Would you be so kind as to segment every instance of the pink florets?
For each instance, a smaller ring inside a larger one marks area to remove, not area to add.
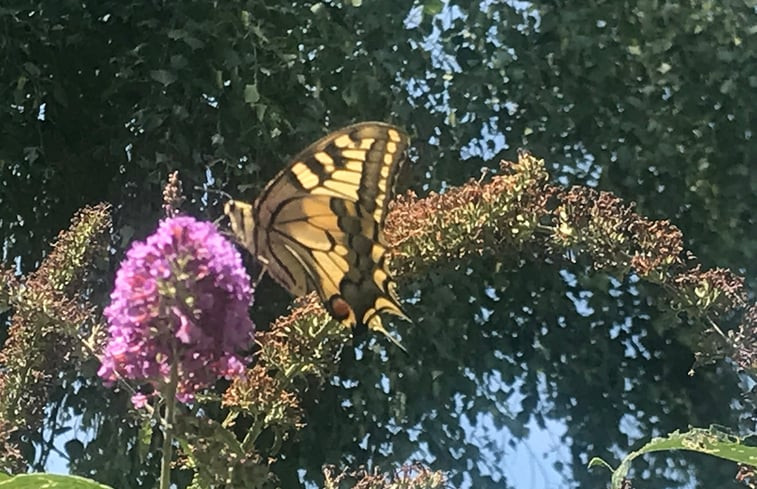
[[[192,400],[195,392],[211,384],[220,376],[231,378],[244,373],[244,360],[235,352],[248,346],[253,339],[254,327],[247,311],[252,302],[252,288],[240,256],[234,246],[219,234],[214,224],[198,221],[190,217],[176,217],[162,221],[156,232],[145,241],[133,243],[118,271],[110,304],[105,310],[110,336],[98,374],[110,383],[116,380],[116,373],[127,379],[143,380],[160,386],[169,380],[173,360],[178,362],[179,383],[176,397],[183,402]],[[135,405],[145,405],[146,398],[133,399]]]

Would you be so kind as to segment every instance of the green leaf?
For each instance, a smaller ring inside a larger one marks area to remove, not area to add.
[[[39,473],[37,474],[24,474],[0,481],[0,489],[108,489],[110,486],[103,485],[92,480],[77,476]]]
[[[263,32],[262,28],[257,24],[250,26],[250,30],[262,41],[265,42],[269,42],[268,38],[267,37]],[[261,71],[267,71],[267,68],[263,67],[260,67]]]
[[[260,95],[256,84],[246,84],[244,91],[244,99],[247,104],[253,105],[260,100]]]
[[[311,6],[310,9],[313,14],[318,14],[324,10],[325,8],[324,4],[322,2],[318,2]]]
[[[187,36],[182,39],[184,43],[188,45],[192,50],[197,50],[203,48],[205,45],[205,43],[199,39],[191,36]]]
[[[267,110],[268,106],[264,104],[258,104],[254,107],[256,108],[256,113],[259,121],[262,121]]]
[[[170,39],[175,40],[179,40],[184,38],[187,36],[187,32],[185,30],[179,29],[171,29],[167,31],[167,37]]]
[[[753,466],[757,465],[757,447],[744,445],[743,438],[736,437],[714,427],[708,429],[693,428],[686,432],[681,433],[677,430],[665,437],[654,438],[640,449],[631,453],[624,458],[620,465],[612,474],[611,483],[612,489],[620,489],[626,479],[632,460],[644,454],[653,452],[675,450],[687,450],[710,455],[734,462],[745,464]],[[589,463],[590,467],[600,465],[611,466],[595,456]]]
[[[140,422],[137,440],[137,451],[140,461],[144,461],[149,452],[151,444],[153,431],[152,420],[151,418],[145,418]]]
[[[77,459],[81,457],[84,451],[84,445],[79,439],[73,439],[66,442],[64,446],[66,453],[70,459]]]
[[[170,59],[170,64],[172,68],[177,69],[182,69],[186,67],[187,67],[188,63],[187,59],[183,56],[181,55],[172,55]]]
[[[68,107],[68,98],[66,93],[63,87],[59,84],[55,84],[53,87],[52,93],[55,100],[57,102],[64,107]]]
[[[423,5],[423,14],[428,16],[432,16],[436,15],[442,11],[444,4],[442,0],[427,0]]]
[[[250,12],[246,10],[242,10],[240,13],[240,18],[244,27],[249,28],[251,24],[251,22],[252,16]]]
[[[121,247],[126,247],[131,241],[134,235],[135,231],[134,227],[127,225],[125,225],[120,228],[120,232],[118,234],[121,238]]]
[[[727,79],[721,84],[720,88],[720,92],[724,94],[727,94],[733,91],[735,87],[735,82],[731,79]]]
[[[150,71],[150,77],[154,80],[162,84],[164,87],[169,85],[176,81],[177,79],[176,75],[169,71],[162,69]]]
[[[598,457],[594,457],[589,461],[588,466],[588,468],[600,467],[604,467],[613,472],[613,469],[611,465],[604,460]]]
[[[34,77],[38,77],[41,73],[41,71],[35,64],[30,62],[27,62],[23,64],[24,69],[31,75]]]

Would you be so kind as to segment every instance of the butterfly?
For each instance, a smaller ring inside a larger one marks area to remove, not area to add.
[[[290,163],[267,184],[258,198],[252,204],[237,200],[228,200],[224,209],[236,238],[263,266],[266,272],[293,295],[300,296],[315,289],[330,315],[359,334],[368,329],[380,332],[396,343],[383,327],[380,314],[387,313],[407,319],[399,304],[395,291],[396,285],[388,270],[383,225],[399,172],[405,161],[409,138],[400,128],[381,122],[364,122],[342,128],[327,135],[296,155]]]

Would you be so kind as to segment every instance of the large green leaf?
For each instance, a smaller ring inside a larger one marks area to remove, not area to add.
[[[659,451],[686,450],[705,454],[738,463],[757,467],[757,447],[745,445],[743,439],[729,434],[715,427],[709,429],[693,428],[683,433],[676,431],[666,436],[654,438],[639,449],[626,456],[617,469],[613,469],[607,462],[597,457],[592,458],[589,463],[589,467],[606,467],[612,471],[612,489],[619,489],[623,488],[633,460],[642,455]]]
[[[0,480],[0,488],[5,489],[110,489],[110,487],[96,482],[92,480],[77,476],[53,474],[28,474],[18,475],[5,480]]]

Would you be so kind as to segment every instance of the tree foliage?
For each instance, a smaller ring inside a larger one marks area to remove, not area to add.
[[[128,242],[151,231],[161,211],[160,190],[170,171],[179,170],[186,189],[205,184],[251,199],[294,152],[331,128],[359,120],[390,120],[414,135],[411,174],[404,179],[420,196],[464,183],[484,166],[499,174],[499,158],[514,160],[516,147],[545,158],[553,183],[593,187],[612,192],[650,219],[668,219],[682,231],[681,247],[697,255],[704,268],[727,267],[746,277],[747,293],[757,284],[754,210],[757,206],[753,99],[757,96],[757,65],[752,5],[743,0],[715,2],[443,2],[439,1],[215,2],[196,0],[181,2],[9,0],[0,5],[0,128],[0,225],[4,262],[30,279],[44,272],[50,242],[80,207],[100,202],[111,202],[114,233],[109,267],[100,267],[80,299],[101,307],[116,263]],[[325,464],[387,466],[419,458],[450,474],[452,484],[486,488],[512,484],[518,468],[507,462],[521,442],[540,429],[564,427],[555,437],[569,452],[554,468],[571,486],[597,486],[605,479],[584,469],[591,455],[608,459],[645,437],[713,423],[748,429],[744,414],[754,407],[728,363],[701,364],[689,377],[702,334],[712,324],[683,307],[673,308],[664,283],[642,280],[639,273],[596,266],[597,256],[566,246],[559,255],[545,256],[543,245],[511,249],[505,239],[501,248],[479,255],[452,252],[404,279],[402,291],[415,324],[394,324],[411,356],[405,357],[375,339],[359,342],[321,372],[297,402],[297,427],[287,439],[275,440],[275,429],[260,433],[260,441],[279,457],[273,468],[283,487],[298,487],[299,477],[320,482]],[[97,384],[90,366],[71,361],[49,385],[45,418],[27,426],[18,456],[40,470],[56,438],[74,419],[86,433],[67,446],[71,470],[117,487],[152,487],[156,470],[150,448],[160,443],[126,408],[126,396],[115,397]],[[699,485],[725,487],[735,469],[702,459],[661,455],[634,461],[634,474],[677,486],[696,479]],[[285,312],[289,297],[266,279],[256,295],[255,323],[262,326]],[[188,211],[214,219],[221,212],[199,192],[189,191]],[[740,316],[724,311],[714,318],[721,329],[736,328]],[[20,283],[7,272],[2,286],[16,292]],[[220,409],[207,413],[220,420],[227,414]],[[4,318],[20,312],[2,307]]]

